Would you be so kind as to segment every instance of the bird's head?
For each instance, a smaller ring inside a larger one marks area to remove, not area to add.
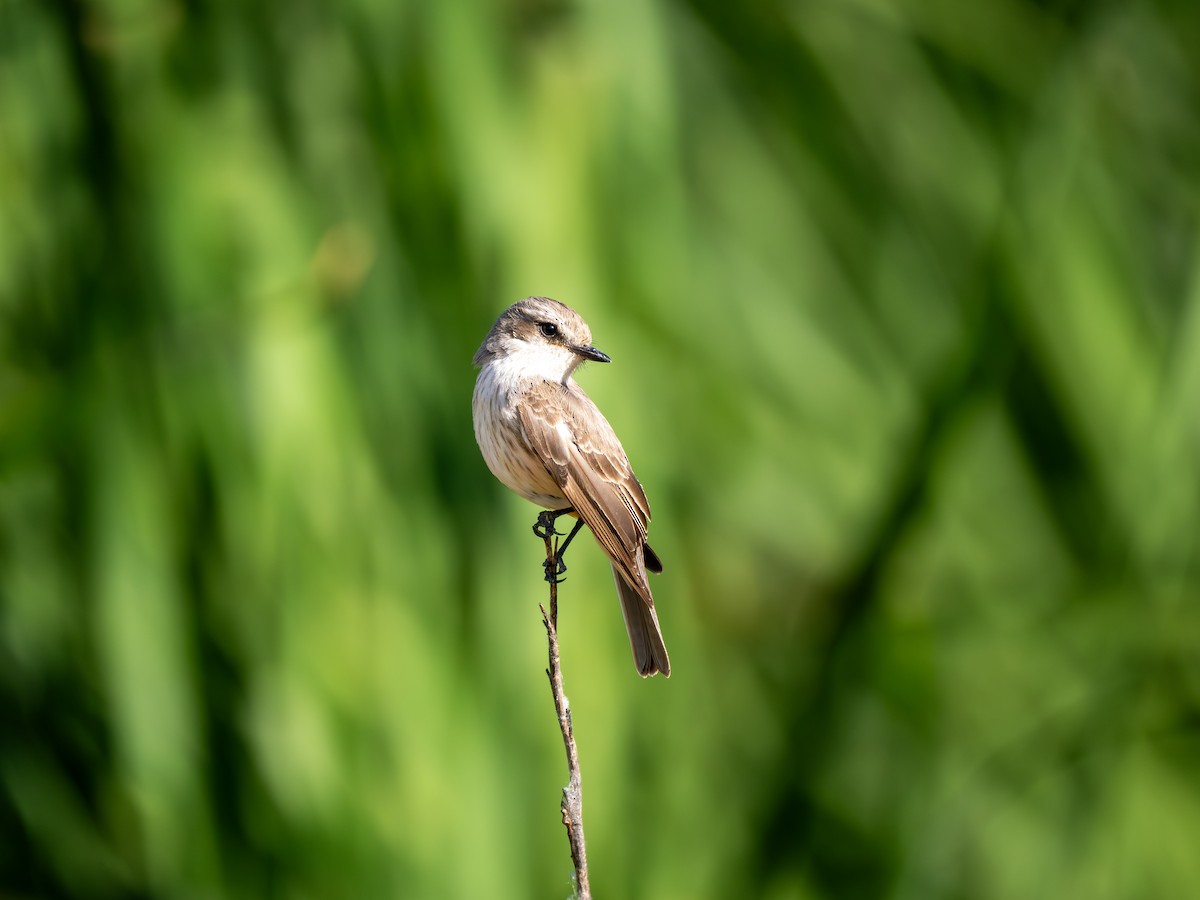
[[[474,357],[474,364],[481,367],[494,361],[503,360],[519,367],[533,376],[565,382],[583,361],[611,362],[610,358],[592,345],[590,330],[581,316],[565,304],[547,297],[530,297],[512,305],[500,315]]]

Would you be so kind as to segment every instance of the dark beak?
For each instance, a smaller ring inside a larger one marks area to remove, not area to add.
[[[597,362],[606,363],[611,362],[611,358],[600,350],[591,346],[572,346],[572,350],[577,354],[586,358]]]

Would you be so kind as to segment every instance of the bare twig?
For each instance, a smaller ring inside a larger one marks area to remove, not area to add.
[[[573,863],[578,897],[582,900],[591,900],[582,817],[582,793],[580,764],[573,732],[573,726],[569,702],[564,692],[557,637],[557,586],[555,574],[558,570],[557,541],[548,533],[545,538],[547,561],[547,572],[552,573],[550,579],[550,613],[539,604],[548,638],[549,667],[546,673],[550,682],[556,711],[565,747],[569,772],[569,782],[563,789],[560,807],[563,823],[567,831]]]

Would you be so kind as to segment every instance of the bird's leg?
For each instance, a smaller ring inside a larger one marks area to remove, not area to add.
[[[582,519],[577,519],[571,531],[563,542],[557,549],[556,555],[559,562],[559,573],[566,572],[566,566],[561,560],[568,546],[584,524]]]
[[[578,519],[566,539],[561,545],[556,546],[553,557],[554,564],[552,573],[552,566],[550,558],[544,561],[543,566],[545,570],[545,580],[557,584],[566,580],[559,577],[567,571],[567,566],[563,560],[563,556],[569,544],[582,527],[583,519]]]
[[[561,582],[560,576],[566,572],[566,566],[562,559],[562,554],[582,525],[582,520],[578,520],[566,540],[560,547],[557,543],[552,553],[543,563],[545,571],[545,580],[556,585]],[[537,522],[533,527],[534,534],[548,543],[551,537],[557,537],[560,533],[555,530],[556,518],[575,511],[569,507],[561,510],[546,510],[539,514]]]

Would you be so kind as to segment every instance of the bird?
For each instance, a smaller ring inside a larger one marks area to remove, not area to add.
[[[559,557],[582,524],[586,524],[609,559],[637,671],[645,678],[659,672],[669,678],[671,668],[646,572],[661,573],[662,562],[646,540],[651,507],[614,429],[572,376],[583,362],[609,363],[612,359],[593,345],[589,326],[573,308],[549,297],[531,296],[509,306],[496,320],[472,360],[480,370],[474,388],[472,406],[475,436],[484,460],[496,478],[515,493],[544,508],[533,530],[541,537],[553,532],[554,521],[561,515],[575,515],[579,520],[558,553]],[[566,567],[553,572],[547,567],[547,579],[555,579]]]

